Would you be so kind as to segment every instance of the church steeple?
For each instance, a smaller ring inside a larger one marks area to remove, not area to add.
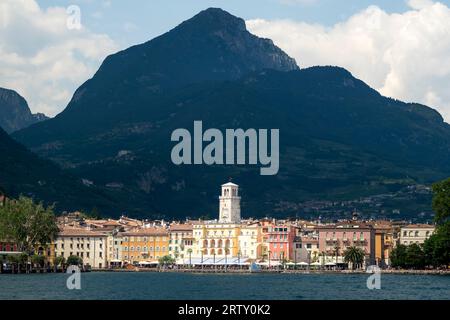
[[[219,218],[219,222],[224,223],[240,223],[241,219],[240,205],[239,186],[231,182],[222,185],[222,192],[219,198],[220,210]]]

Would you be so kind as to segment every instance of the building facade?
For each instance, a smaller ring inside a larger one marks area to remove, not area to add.
[[[84,265],[97,269],[105,268],[108,266],[107,259],[107,235],[101,232],[97,232],[84,229],[77,229],[65,228],[60,231],[55,241],[54,246],[55,256],[63,256],[66,260],[70,256],[76,256],[81,258]]]
[[[373,227],[369,224],[352,221],[353,222],[344,222],[332,225],[327,225],[318,227],[319,233],[319,248],[322,259],[330,262],[334,261],[337,263],[344,263],[343,254],[348,247],[353,246],[360,248],[365,252],[365,265],[373,265],[375,262],[375,233]]]
[[[400,244],[405,245],[410,245],[414,243],[417,244],[423,244],[427,238],[428,238],[435,232],[435,227],[431,225],[423,224],[410,224],[412,225],[403,226],[400,231]]]
[[[289,261],[293,259],[294,255],[294,240],[296,236],[296,227],[290,225],[284,224],[273,224],[268,226],[267,235],[268,246],[269,260],[277,260],[281,261],[285,260]]]
[[[129,264],[137,264],[143,262],[155,262],[160,258],[169,255],[169,233],[166,229],[160,228],[150,228],[146,229],[130,232],[125,232],[121,234],[122,238],[122,259]]]
[[[180,259],[187,262],[187,258],[192,257],[194,250],[194,242],[195,240],[193,236],[193,224],[171,224],[169,228],[169,246],[168,248],[170,256],[176,259]]]

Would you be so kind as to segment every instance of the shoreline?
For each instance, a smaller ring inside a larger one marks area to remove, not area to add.
[[[203,274],[342,274],[346,275],[361,274],[370,274],[363,270],[308,270],[264,270],[256,272],[252,272],[248,270],[209,270],[187,269],[168,270],[150,269],[138,268],[140,269],[97,269],[89,271],[91,272],[108,272],[115,273],[128,272],[133,273],[142,272],[165,273],[180,273]],[[381,274],[415,275],[450,275],[450,270],[381,270]]]
[[[314,269],[310,270],[277,270],[275,269],[269,270],[251,271],[247,269],[197,269],[191,269],[187,268],[179,269],[140,268],[136,267],[131,269],[98,269],[82,270],[81,273],[136,273],[140,272],[147,273],[179,273],[202,274],[229,274],[234,275],[261,274],[308,274],[321,275],[340,274],[344,275],[367,274],[373,274],[373,272],[367,272],[364,270],[318,270]],[[390,274],[395,275],[443,275],[450,276],[450,269],[446,270],[405,270],[381,269],[379,274],[384,275]],[[35,270],[37,271],[27,273],[25,272],[15,273],[5,272],[0,274],[16,275],[33,274],[56,274],[65,273],[65,271],[59,270],[57,272],[53,271],[49,272],[44,270]]]

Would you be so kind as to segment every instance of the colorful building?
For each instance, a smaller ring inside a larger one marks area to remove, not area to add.
[[[135,231],[122,233],[122,258],[125,262],[133,264],[138,264],[142,262],[157,262],[159,258],[169,255],[169,233],[166,229],[160,228],[148,228]]]
[[[353,246],[360,248],[365,252],[365,265],[371,265],[375,263],[375,233],[373,227],[365,223],[352,221],[350,222],[342,222],[332,225],[318,226],[319,234],[319,248],[323,261],[328,261],[330,264],[334,262],[338,264],[344,262],[343,256],[345,251],[348,247]]]
[[[294,240],[296,236],[296,227],[286,224],[277,224],[272,224],[267,227],[266,237],[268,244],[268,252],[270,260],[277,260],[281,261],[286,260],[288,261],[294,259]]]

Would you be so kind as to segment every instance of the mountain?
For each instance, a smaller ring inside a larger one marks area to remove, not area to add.
[[[50,161],[40,158],[9,137],[5,131],[0,128],[0,190],[10,197],[17,197],[21,195],[32,197],[49,205],[55,204],[56,210],[60,211],[65,210],[84,210],[88,212],[97,207],[104,211],[108,208],[119,205],[106,193],[94,187],[88,187],[83,184],[81,180],[62,170],[55,164]]]
[[[32,114],[25,99],[16,92],[8,89],[0,88],[0,127],[4,129],[8,133],[16,131],[29,126],[35,123],[43,121],[49,119],[43,113]]]
[[[293,60],[268,40],[251,35],[245,28],[245,22],[219,9],[208,9],[163,35],[148,42],[122,51],[107,58],[94,76],[78,89],[66,109],[55,118],[14,133],[15,138],[42,156],[56,161],[75,175],[111,192],[131,216],[196,217],[206,215],[216,218],[218,186],[231,176],[242,188],[243,216],[284,216],[323,212],[314,201],[345,202],[359,209],[359,202],[368,204],[367,215],[388,216],[400,209],[403,216],[413,218],[423,211],[430,213],[429,194],[402,192],[417,184],[427,184],[447,176],[450,171],[450,127],[435,110],[422,105],[406,103],[384,97],[344,69],[336,67],[317,67],[300,70]],[[186,128],[192,132],[194,120],[202,120],[204,128],[280,129],[280,172],[274,176],[260,176],[258,166],[176,166],[171,161],[171,133],[177,128]],[[371,197],[389,199],[383,207],[372,203]],[[119,215],[119,211],[112,207],[108,214]]]

